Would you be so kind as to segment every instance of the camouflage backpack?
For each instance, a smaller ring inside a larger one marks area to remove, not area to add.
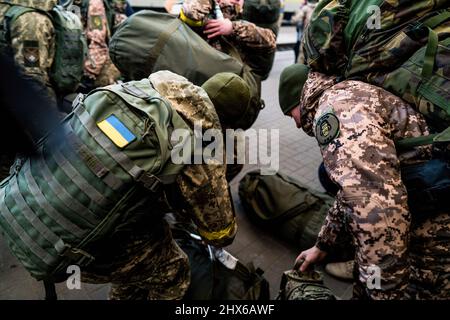
[[[243,15],[243,19],[256,24],[259,27],[266,28],[272,30],[276,36],[278,36],[279,28],[278,21],[280,14],[280,9],[281,5],[280,0],[247,0],[244,2]],[[261,77],[261,80],[266,80],[273,66],[276,51],[269,53],[264,53],[260,51],[256,51],[252,54],[251,50],[249,53],[251,57],[249,64],[253,71]]]
[[[314,71],[337,74],[343,79],[356,79],[382,87],[409,102],[426,117],[428,122],[437,131],[446,130],[450,125],[450,70],[447,65],[450,58],[450,0],[431,1],[427,0],[413,1],[385,1],[381,0],[355,1],[324,0],[318,4],[303,40],[305,61]],[[407,142],[404,146],[409,146],[439,141],[450,141],[450,135],[447,131],[442,134]]]
[[[322,275],[316,271],[310,271],[302,273],[294,270],[290,270],[283,273],[280,285],[280,290],[278,298],[280,300],[336,300],[336,298],[331,291],[331,290],[324,285]]]
[[[0,229],[4,234],[13,253],[36,279],[53,280],[64,274],[68,265],[73,264],[83,267],[95,260],[95,253],[89,250],[99,241],[112,234],[118,222],[130,215],[129,210],[153,195],[157,195],[163,185],[173,183],[183,166],[170,162],[171,150],[178,147],[169,140],[173,129],[184,129],[187,134],[193,133],[185,122],[165,99],[154,90],[148,79],[96,89],[85,97],[81,94],[74,103],[74,111],[64,119],[60,126],[41,141],[38,146],[38,154],[27,159],[19,159],[14,167],[14,173],[0,184]]]
[[[75,92],[79,85],[83,74],[83,64],[86,51],[86,45],[81,22],[76,15],[60,6],[51,5],[52,1],[45,4],[40,3],[46,1],[20,0],[11,0],[9,1],[0,1],[0,4],[7,4],[11,6],[5,15],[4,23],[0,23],[0,47],[8,47],[11,42],[10,35],[10,26],[23,14],[30,12],[39,12],[47,15],[51,20],[55,29],[55,52],[54,61],[50,71],[50,78],[53,86],[59,94],[65,94]]]

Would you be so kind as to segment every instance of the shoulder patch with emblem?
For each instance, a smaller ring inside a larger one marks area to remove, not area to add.
[[[23,46],[22,53],[24,60],[24,66],[27,67],[39,67],[40,65],[39,43],[38,41],[34,41],[26,40],[28,41],[24,41]]]
[[[91,15],[90,18],[90,29],[93,30],[103,30],[103,20],[101,15]]]
[[[327,145],[335,139],[339,135],[340,129],[340,123],[338,117],[334,113],[328,112],[321,116],[317,121],[315,128],[315,134],[316,138],[321,146]]]

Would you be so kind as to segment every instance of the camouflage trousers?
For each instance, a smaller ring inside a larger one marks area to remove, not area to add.
[[[120,243],[114,255],[110,259],[102,258],[100,262],[82,272],[82,281],[89,283],[113,283],[108,297],[113,300],[169,300],[182,299],[190,283],[190,270],[187,256],[179,247],[174,240],[166,222],[161,220],[157,231],[149,235],[133,235],[132,231],[120,239]]]
[[[412,225],[412,231],[409,249],[410,273],[409,281],[405,296],[405,299],[420,300],[446,300],[450,299],[450,214],[441,214],[418,223]],[[365,284],[358,282],[354,285],[353,299],[363,300],[366,299],[364,291]],[[357,272],[358,268],[355,264],[355,278],[357,279]]]

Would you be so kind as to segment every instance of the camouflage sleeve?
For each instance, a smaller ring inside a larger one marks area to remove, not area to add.
[[[55,51],[55,33],[53,25],[49,17],[44,14],[33,12],[27,12],[22,15],[15,21],[11,27],[12,48],[14,53],[15,61],[21,66],[25,74],[39,81],[47,87],[49,95],[54,98],[55,94],[52,88],[49,75],[50,69],[53,63]]]
[[[410,215],[408,210],[406,189],[401,180],[400,165],[393,140],[392,124],[385,119],[392,109],[392,101],[384,101],[381,97],[381,89],[357,82],[345,82],[325,92],[320,101],[319,111],[316,116],[315,133],[320,144],[322,140],[322,153],[326,167],[333,181],[339,184],[341,192],[322,232],[319,242],[333,240],[335,233],[339,228],[339,221],[344,221],[356,243],[356,259],[359,269],[359,283],[364,286],[364,294],[373,299],[395,299],[404,298],[404,292],[409,279],[409,264],[407,251],[410,227]],[[373,273],[380,270],[381,287],[373,287]],[[337,126],[330,121],[325,121],[331,112],[338,118]],[[328,144],[324,143],[324,137],[336,135]]]
[[[215,246],[221,247],[231,244],[237,232],[237,226],[235,220],[235,214],[231,203],[231,199],[226,179],[225,165],[189,165],[183,172],[178,181],[179,186],[186,204],[186,210],[191,213],[193,220],[197,226],[199,233],[206,242]]]
[[[215,246],[226,246],[232,242],[237,230],[234,208],[233,208],[226,178],[226,164],[199,164],[197,165],[187,165],[177,180],[177,182],[185,211],[190,215],[197,226],[200,234],[205,241]],[[196,123],[201,125],[202,130],[214,129],[221,134],[221,126],[216,112],[212,103],[204,90],[190,82],[185,78],[168,71],[161,71],[151,75],[150,80],[158,92],[171,101],[172,105],[183,119],[193,128]]]
[[[335,245],[337,240],[338,236],[343,229],[342,213],[342,209],[340,206],[341,201],[336,200],[333,205],[329,210],[326,217],[325,221],[318,236],[318,239],[316,243],[316,246],[323,251],[330,252]],[[338,199],[342,197],[340,191],[335,198]]]
[[[240,45],[250,48],[256,49],[260,49],[271,52],[275,51],[276,47],[276,37],[274,33],[271,29],[259,27],[253,23],[243,20],[232,21],[233,27],[233,37],[238,41]]]
[[[182,8],[180,14],[180,19],[187,24],[192,27],[196,27],[201,26],[205,23],[208,16],[212,9],[212,5],[210,0],[184,0]]]

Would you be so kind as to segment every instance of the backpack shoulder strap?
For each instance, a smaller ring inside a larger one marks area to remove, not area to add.
[[[5,15],[4,22],[1,24],[0,29],[0,41],[5,41],[3,42],[9,43],[11,42],[10,35],[11,25],[22,15],[28,12],[40,11],[38,10],[33,8],[15,5],[12,5],[8,10]]]

